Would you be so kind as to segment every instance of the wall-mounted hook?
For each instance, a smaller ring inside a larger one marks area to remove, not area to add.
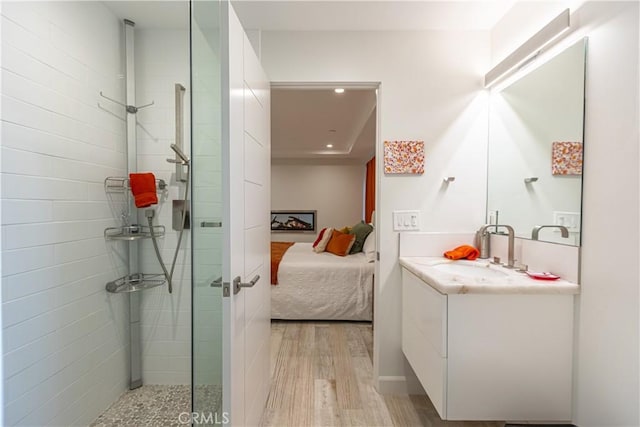
[[[456,177],[454,176],[443,177],[443,182],[448,184],[449,183],[455,181]]]
[[[128,113],[134,114],[138,112],[140,110],[154,105],[155,103],[153,100],[151,103],[143,105],[138,107],[132,106],[127,106],[126,109]]]
[[[126,120],[125,119],[124,117],[121,117],[111,111],[100,104],[100,102],[97,102],[97,104],[98,108],[105,112],[122,121]]]
[[[538,177],[529,177],[524,179],[524,183],[527,184],[532,183],[538,181]]]
[[[105,95],[104,95],[101,90],[99,93],[101,97],[102,97],[114,103],[123,107],[125,107],[126,111],[131,114],[135,114],[140,110],[151,106],[155,104],[154,100],[151,103],[137,107],[132,105],[127,105]]]

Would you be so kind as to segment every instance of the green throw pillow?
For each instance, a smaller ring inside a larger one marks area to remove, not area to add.
[[[354,254],[362,251],[365,240],[368,235],[373,231],[373,227],[363,221],[361,221],[353,226],[350,231],[349,234],[355,235],[356,237],[355,241],[349,253]]]

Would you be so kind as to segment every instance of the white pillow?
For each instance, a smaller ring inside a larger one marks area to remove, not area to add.
[[[376,257],[376,246],[375,229],[367,236],[363,245],[363,250],[362,250],[365,255],[367,262],[374,262]]]

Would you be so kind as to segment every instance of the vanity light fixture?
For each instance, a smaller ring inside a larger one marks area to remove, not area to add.
[[[333,148],[333,144],[326,144],[326,148]]]
[[[344,93],[345,89],[343,88],[335,88],[334,91],[336,94],[340,94]]]
[[[570,28],[570,10],[566,9],[503,60],[499,63],[485,75],[484,82],[485,88],[489,88],[495,85],[534,60],[543,50],[547,46],[557,39]]]
[[[532,183],[538,181],[538,177],[529,177],[524,179],[524,183],[527,184]]]

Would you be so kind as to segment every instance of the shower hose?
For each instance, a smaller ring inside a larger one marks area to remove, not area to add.
[[[160,253],[156,236],[153,230],[153,223],[154,209],[148,209],[145,213],[148,223],[155,253],[162,269],[168,285],[168,292],[172,294],[172,280],[177,259],[185,226],[190,178],[190,165],[186,163],[187,169],[184,198],[184,204],[181,217],[181,225],[177,243],[172,262],[170,271],[168,271]]]

